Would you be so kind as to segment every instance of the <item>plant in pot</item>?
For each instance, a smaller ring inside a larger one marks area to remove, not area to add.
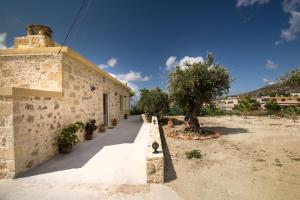
[[[116,118],[115,117],[112,121],[112,126],[117,126],[117,122],[118,123]]]
[[[146,113],[146,118],[148,123],[151,123],[152,121],[152,114],[148,113]]]
[[[61,133],[58,138],[58,142],[59,152],[63,153],[67,153],[71,152],[72,148],[73,145],[77,143],[78,139],[78,137],[76,134],[76,132],[80,129],[84,127],[84,125],[83,123],[78,121],[78,122],[71,124],[68,126],[62,129]]]
[[[104,133],[106,130],[104,123],[102,123],[99,127],[99,131],[100,133]]]
[[[126,112],[124,115],[124,119],[127,119],[128,118],[128,114]]]
[[[93,137],[93,133],[97,128],[96,124],[95,126],[96,120],[92,119],[93,120],[89,120],[86,124],[85,129],[85,139],[88,140],[92,140]]]

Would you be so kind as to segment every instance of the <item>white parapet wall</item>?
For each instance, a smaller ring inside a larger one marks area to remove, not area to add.
[[[164,183],[164,157],[161,139],[159,129],[158,120],[156,116],[152,116],[152,122],[148,124],[146,120],[143,121],[149,126],[149,131],[147,149],[147,158],[146,156],[147,162],[146,168],[147,172],[147,183]],[[159,151],[155,153],[153,147],[152,149],[152,145],[154,142],[158,142],[159,148],[156,150]],[[145,119],[145,116],[142,116],[143,119]]]

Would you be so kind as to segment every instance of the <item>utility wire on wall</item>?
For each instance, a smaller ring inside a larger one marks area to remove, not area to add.
[[[89,7],[91,0],[82,0],[80,7],[76,14],[70,27],[64,40],[58,53],[58,55],[59,55],[63,47],[66,43],[66,42],[69,37],[71,33],[74,28],[75,26],[76,28],[76,23],[81,22],[85,15],[85,14],[87,11]],[[77,31],[78,30],[80,23],[77,27]]]

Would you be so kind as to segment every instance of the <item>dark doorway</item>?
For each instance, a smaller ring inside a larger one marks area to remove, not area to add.
[[[104,93],[103,96],[103,121],[105,126],[108,126],[108,95]]]

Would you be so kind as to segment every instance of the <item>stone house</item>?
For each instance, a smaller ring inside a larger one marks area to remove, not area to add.
[[[115,117],[118,120],[123,119],[125,113],[129,114],[130,104],[130,88],[115,78],[111,76],[68,47],[62,47],[52,40],[52,31],[49,27],[38,25],[31,25],[26,28],[27,32],[27,36],[23,37],[16,37],[14,41],[14,48],[0,50],[0,178],[13,178],[24,172],[49,159],[59,152],[56,143],[58,135],[63,127],[76,121],[81,121],[85,123],[89,119],[95,119],[98,125],[104,123],[107,127]],[[82,130],[79,134],[80,141],[82,141],[84,134]]]

